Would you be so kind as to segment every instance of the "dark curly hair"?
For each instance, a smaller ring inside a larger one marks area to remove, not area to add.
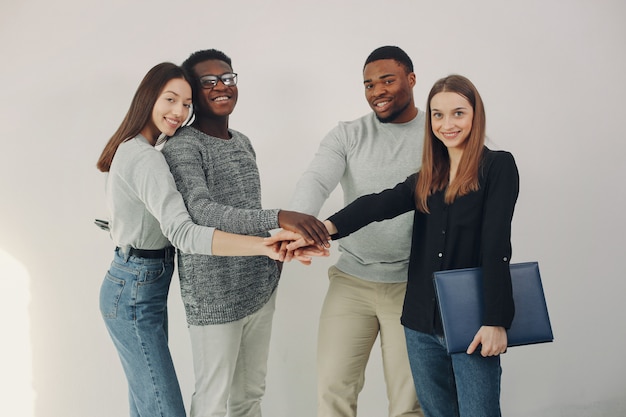
[[[217,60],[222,61],[229,65],[232,70],[232,63],[231,58],[221,51],[214,49],[209,49],[205,50],[202,50],[192,53],[181,65],[191,83],[194,103],[198,96],[200,87],[199,80],[193,69],[198,63],[210,60]]]

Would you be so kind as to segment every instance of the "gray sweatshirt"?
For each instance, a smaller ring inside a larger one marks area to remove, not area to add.
[[[340,184],[343,190],[345,206],[365,194],[375,193],[394,186],[419,169],[422,155],[425,117],[423,112],[419,111],[417,116],[410,122],[399,124],[379,122],[373,112],[351,122],[341,122],[323,139],[313,160],[298,182],[289,207],[293,210],[317,215],[331,192]],[[393,219],[371,224],[366,227],[339,241],[340,257],[336,265],[341,271],[368,281],[379,282],[402,282],[407,280],[412,228],[412,213],[407,213]]]
[[[267,230],[278,228],[278,210],[261,210],[260,182],[255,153],[248,138],[237,131],[229,130],[233,138],[226,140],[209,136],[191,126],[180,129],[165,145],[163,151],[178,188],[195,223],[234,233],[268,236]],[[278,284],[279,274],[276,262],[267,257],[225,257],[196,255],[181,253],[179,257],[179,273],[182,297],[185,306],[188,324],[203,325],[228,323],[245,317],[260,309],[269,299]]]
[[[110,230],[112,239],[117,246],[141,249],[159,249],[173,245],[185,252],[211,254],[212,243],[214,228],[201,227],[193,223],[186,209],[182,198],[176,187],[168,166],[162,154],[151,145],[140,135],[121,144],[117,150],[106,179],[105,194],[110,217]]]

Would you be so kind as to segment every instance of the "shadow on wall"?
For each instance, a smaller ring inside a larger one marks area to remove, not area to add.
[[[0,329],[2,329],[2,341],[0,345],[0,406],[0,416],[18,415],[28,417],[34,417],[35,392],[33,388],[32,349],[30,334],[30,320],[28,309],[30,298],[30,277],[25,267],[8,253],[0,248]]]

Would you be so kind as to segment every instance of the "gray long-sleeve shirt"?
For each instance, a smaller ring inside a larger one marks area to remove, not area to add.
[[[360,196],[380,191],[396,185],[418,170],[421,163],[425,117],[421,110],[412,121],[405,123],[381,123],[373,112],[351,122],[341,122],[324,138],[313,160],[298,182],[290,204],[290,209],[314,215],[318,214],[325,201],[338,184],[342,186],[345,206]],[[407,280],[412,228],[412,215],[409,213],[384,222],[371,224],[338,242],[341,255],[336,266],[344,272],[362,279],[375,282],[402,282]]]
[[[163,155],[151,145],[140,135],[121,144],[117,150],[106,179],[105,196],[110,218],[110,231],[112,239],[117,246],[126,248],[131,247],[139,249],[159,249],[172,245],[191,253],[211,254],[212,243],[214,228],[201,227],[193,223],[185,207],[182,197],[178,191]]]
[[[209,136],[191,126],[180,129],[165,145],[163,151],[178,188],[193,220],[198,224],[214,227],[227,232],[268,236],[267,230],[278,228],[278,210],[261,210],[260,180],[253,148],[248,138],[237,131],[230,130],[232,137],[227,140]],[[269,299],[278,284],[279,274],[276,262],[266,257],[225,257],[196,255],[181,253],[179,257],[179,273],[182,297],[185,306],[188,323],[192,325],[205,325],[227,323],[246,317],[261,308]]]

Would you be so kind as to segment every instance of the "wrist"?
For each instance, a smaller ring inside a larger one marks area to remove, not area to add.
[[[323,223],[325,226],[328,232],[328,233],[332,235],[337,233],[338,231],[334,224],[329,220],[328,219],[323,222]]]

